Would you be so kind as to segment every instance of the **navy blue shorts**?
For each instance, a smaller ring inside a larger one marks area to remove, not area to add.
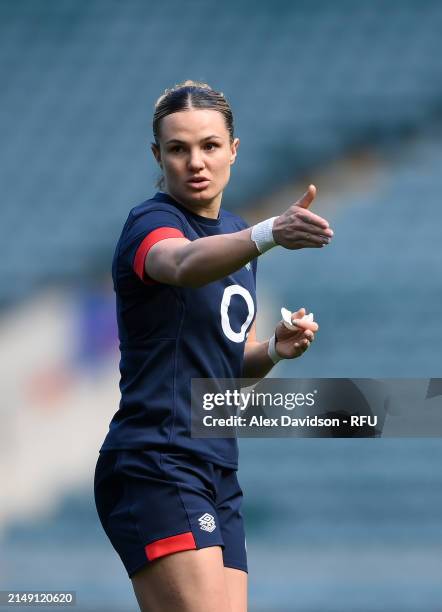
[[[246,547],[241,505],[243,494],[238,482],[235,470],[213,464],[187,454],[137,450],[101,451],[96,465],[94,487],[96,507],[102,526],[122,561],[130,578],[145,565],[160,557],[176,552],[218,545],[222,547],[224,566],[247,571]]]

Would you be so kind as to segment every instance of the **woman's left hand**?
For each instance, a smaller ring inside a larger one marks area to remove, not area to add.
[[[275,347],[278,354],[285,359],[291,359],[299,357],[307,350],[314,339],[315,335],[319,328],[317,322],[306,320],[300,321],[306,314],[305,308],[302,308],[292,314],[292,323],[296,325],[297,329],[293,330],[289,330],[281,320],[276,327],[275,334],[276,342]]]

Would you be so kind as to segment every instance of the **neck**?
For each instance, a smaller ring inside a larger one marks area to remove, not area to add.
[[[181,197],[178,197],[165,187],[162,191],[169,195],[191,212],[210,219],[218,219],[219,211],[221,206],[222,192],[214,198],[210,200],[185,200]]]

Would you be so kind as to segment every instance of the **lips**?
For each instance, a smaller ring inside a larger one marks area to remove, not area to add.
[[[189,179],[188,182],[200,182],[209,180],[206,178],[208,177],[200,176],[194,176]]]
[[[206,188],[209,184],[210,182],[208,178],[199,176],[197,177],[193,177],[187,181],[187,184],[196,189],[200,190]]]

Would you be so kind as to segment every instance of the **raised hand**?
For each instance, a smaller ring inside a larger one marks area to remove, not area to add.
[[[311,184],[305,194],[284,213],[275,219],[273,226],[273,236],[276,243],[290,250],[305,248],[320,248],[330,243],[333,233],[327,221],[321,217],[311,212],[309,208],[316,195],[316,187]]]

